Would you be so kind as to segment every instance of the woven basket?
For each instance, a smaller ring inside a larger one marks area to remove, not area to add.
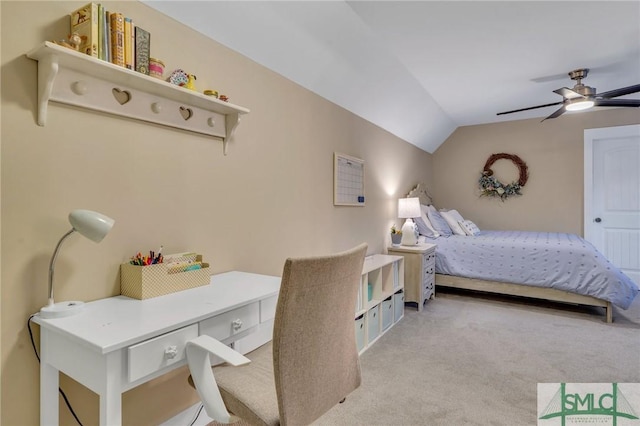
[[[136,299],[146,299],[164,295],[201,286],[209,284],[210,280],[210,272],[208,263],[200,263],[201,269],[190,270],[178,272],[176,267],[170,263],[142,266],[126,263],[120,265],[120,286],[121,294]],[[202,262],[202,256],[198,254],[195,258],[195,262]]]

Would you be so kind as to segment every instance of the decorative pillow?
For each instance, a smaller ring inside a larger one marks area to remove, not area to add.
[[[479,228],[470,220],[459,221],[459,226],[465,231],[466,235],[470,236],[474,236],[479,234],[480,232]]]
[[[461,216],[457,210],[449,210],[447,211],[441,211],[439,212],[445,220],[455,235],[460,235],[464,236],[468,234],[460,227],[459,222],[463,222],[464,218]]]
[[[428,211],[428,207],[424,205],[421,205],[421,216],[414,219],[418,228],[420,236],[421,234],[430,238],[437,238],[441,235],[434,229],[427,216],[426,212]]]
[[[449,236],[453,234],[451,229],[445,220],[440,214],[440,213],[434,210],[429,209],[427,213],[428,218],[435,230],[442,236]]]
[[[431,205],[427,205],[426,208],[427,210],[425,211],[433,211],[437,212],[437,208],[436,210],[435,206]]]

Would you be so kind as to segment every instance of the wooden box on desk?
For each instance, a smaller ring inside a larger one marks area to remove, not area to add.
[[[201,268],[197,269],[180,272],[172,272],[173,265],[169,263],[165,263],[143,266],[126,263],[121,265],[120,270],[121,274],[120,279],[121,294],[136,299],[146,299],[210,284],[210,272],[208,263],[201,263]],[[198,255],[195,262],[202,262],[202,256]]]

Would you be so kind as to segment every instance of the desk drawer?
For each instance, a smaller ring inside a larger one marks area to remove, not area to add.
[[[259,302],[256,302],[202,321],[199,324],[200,329],[199,334],[201,335],[205,334],[222,341],[235,334],[239,333],[257,325],[260,320],[260,311]]]
[[[194,324],[183,328],[145,341],[132,346],[128,348],[128,377],[130,382],[132,382],[180,361],[185,359],[185,347],[187,342],[198,336],[198,326]]]
[[[271,297],[260,301],[260,323],[265,322],[275,318],[275,313],[278,299],[278,295]]]

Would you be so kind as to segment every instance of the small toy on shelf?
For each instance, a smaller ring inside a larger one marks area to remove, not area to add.
[[[186,88],[192,90],[196,90],[195,85],[196,76],[192,74],[188,74],[188,80],[185,86]]]
[[[175,69],[170,75],[167,79],[167,81],[173,84],[192,90],[196,90],[195,85],[196,76],[194,74],[190,74],[181,69]]]
[[[228,102],[228,98],[229,99],[226,95],[219,95],[219,100],[226,102]]]
[[[206,89],[208,90],[204,90],[203,93],[204,95],[211,96],[217,98],[219,97],[218,91],[214,90]]]
[[[64,40],[54,41],[56,44],[78,51],[82,42],[82,37],[76,32],[75,32],[70,35],[68,40]]]
[[[187,84],[189,80],[189,76],[186,72],[181,69],[176,69],[171,73],[167,79],[167,81],[171,83],[179,86],[183,86]]]

